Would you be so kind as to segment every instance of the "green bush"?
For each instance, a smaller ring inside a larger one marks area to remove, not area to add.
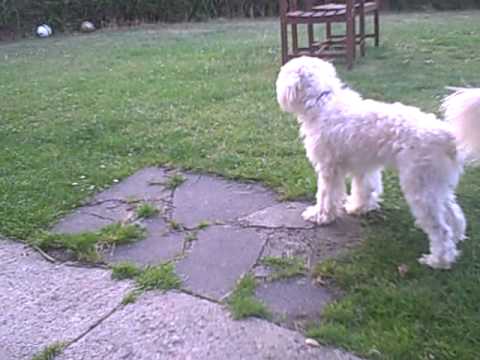
[[[37,24],[46,23],[52,25],[56,31],[75,30],[83,20],[91,20],[99,27],[111,24],[130,24],[142,22],[169,22],[198,20],[221,17],[256,17],[273,16],[278,14],[278,0],[116,0],[0,0],[0,32],[5,29],[14,31],[18,33],[30,33]],[[462,9],[474,7],[480,7],[480,0],[383,0],[387,8],[396,10],[419,9],[431,8],[443,10]]]

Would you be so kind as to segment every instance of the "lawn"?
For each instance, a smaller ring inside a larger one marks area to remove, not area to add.
[[[296,123],[291,117],[280,112],[275,100],[274,83],[279,66],[279,27],[276,20],[146,26],[138,29],[99,32],[86,36],[59,36],[43,40],[25,40],[0,46],[0,234],[28,241],[91,195],[146,165],[169,164],[178,167],[218,173],[228,177],[258,180],[275,189],[285,198],[314,197],[315,179],[298,138]],[[320,265],[316,271],[324,277],[332,277],[346,292],[345,298],[329,307],[324,323],[313,326],[308,332],[322,342],[341,346],[371,359],[478,359],[480,348],[480,232],[479,218],[480,170],[468,170],[459,188],[459,199],[469,219],[469,239],[463,247],[463,256],[452,271],[432,271],[417,264],[416,259],[428,246],[426,237],[416,229],[399,191],[396,177],[388,173],[385,180],[386,195],[382,216],[365,220],[365,243],[347,257]],[[480,86],[479,63],[480,12],[388,15],[382,17],[382,48],[368,47],[366,57],[349,73],[339,64],[339,71],[349,84],[367,96],[389,101],[401,101],[435,112],[447,85]],[[409,268],[405,275],[397,270],[401,264]]]

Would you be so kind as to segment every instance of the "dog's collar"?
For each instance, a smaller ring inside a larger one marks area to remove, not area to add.
[[[317,97],[317,101],[318,101],[322,100],[328,96],[333,92],[329,90],[328,91],[324,91],[320,93]]]
[[[323,100],[327,97],[332,94],[332,92],[331,90],[327,90],[320,93],[317,97],[317,102]],[[341,87],[342,91],[343,89],[347,89],[350,87],[347,84],[343,83]]]

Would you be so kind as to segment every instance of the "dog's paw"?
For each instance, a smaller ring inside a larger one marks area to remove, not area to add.
[[[452,265],[453,261],[452,262],[446,261],[442,258],[438,258],[438,257],[431,254],[423,254],[417,261],[421,264],[426,265],[434,269],[450,269]]]
[[[365,214],[371,211],[375,211],[380,209],[380,205],[379,202],[373,199],[365,204],[361,203],[360,204],[350,197],[348,197],[344,207],[347,214],[354,215],[360,215]]]
[[[307,221],[313,222],[319,225],[325,225],[329,224],[335,220],[335,215],[331,213],[328,213],[319,209],[319,207],[315,206],[310,206],[306,208],[306,209],[302,214],[302,218]]]

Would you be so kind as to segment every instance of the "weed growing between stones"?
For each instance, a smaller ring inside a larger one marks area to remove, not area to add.
[[[32,360],[53,360],[56,356],[61,354],[64,349],[66,345],[66,343],[62,342],[56,342],[46,347],[37,354],[32,357]]]
[[[270,280],[285,279],[305,274],[306,270],[305,264],[303,259],[299,257],[291,256],[289,257],[265,257],[261,259],[261,263],[267,266],[273,270],[272,274],[270,276]]]
[[[118,245],[130,243],[139,240],[143,238],[145,234],[145,230],[136,225],[111,224],[95,232],[87,232],[76,234],[61,234],[43,233],[33,242],[43,250],[56,249],[66,249],[72,252],[77,260],[89,262],[98,262],[102,261],[102,257],[101,252],[107,248]]]
[[[270,318],[271,314],[270,313],[264,304],[255,298],[255,293],[256,283],[254,277],[248,273],[237,283],[236,287],[228,300],[228,304],[234,318],[236,320],[248,317]]]
[[[159,212],[157,208],[152,205],[148,203],[143,203],[137,207],[136,212],[138,218],[150,218],[154,216]]]

